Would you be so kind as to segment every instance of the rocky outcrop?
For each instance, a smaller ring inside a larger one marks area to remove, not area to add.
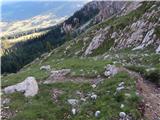
[[[79,101],[76,99],[69,99],[67,100],[70,105],[72,106],[76,106],[77,105]]]
[[[134,10],[135,10],[142,5],[139,1],[131,1],[133,2],[128,3],[130,2],[126,2],[126,4],[122,7],[121,11],[122,9],[122,15],[121,13],[122,16],[127,14]]]
[[[152,37],[154,32],[154,29],[153,29],[149,31],[148,31],[143,40],[142,39],[142,43],[138,46],[132,49],[135,50],[142,49],[151,44],[153,41]]]
[[[92,54],[92,51],[96,49],[103,43],[106,38],[106,36],[109,32],[110,26],[109,26],[104,29],[99,30],[96,35],[92,40],[87,48],[85,52],[85,56]]]
[[[113,76],[119,72],[119,68],[115,67],[117,66],[111,65],[110,64],[106,66],[104,74],[106,77]]]
[[[34,77],[27,77],[24,81],[15,85],[9,86],[5,88],[4,89],[4,93],[7,94],[14,93],[15,92],[19,92],[24,93],[25,97],[35,96],[38,92],[38,85]]]
[[[95,1],[93,2],[92,3],[92,7],[93,5],[96,6],[99,10],[99,12],[95,18],[95,21],[98,22],[103,21],[108,18],[112,16],[112,15],[119,14],[117,13],[121,12],[122,8],[126,5],[127,2],[123,1],[115,2],[117,1]]]

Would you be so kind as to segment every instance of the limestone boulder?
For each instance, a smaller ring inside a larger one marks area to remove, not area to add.
[[[10,94],[16,92],[20,92],[24,93],[25,97],[34,96],[38,93],[38,85],[36,79],[33,77],[27,77],[24,81],[15,85],[7,86],[9,87],[4,88],[4,93],[6,94]]]

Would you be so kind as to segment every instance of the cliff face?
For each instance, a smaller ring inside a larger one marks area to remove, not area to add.
[[[120,49],[129,48],[132,50],[136,50],[143,49],[147,47],[152,46],[158,54],[158,49],[160,42],[159,29],[160,25],[160,18],[159,20],[160,11],[159,2],[109,2],[111,3],[105,2],[103,3],[95,2],[94,5],[96,4],[100,10],[100,12],[96,15],[95,19],[98,20],[103,21],[93,27],[91,27],[81,39],[84,43],[86,43],[84,48],[86,48],[86,50],[83,49],[84,55],[89,55],[94,54],[95,51],[99,49],[103,48],[108,45],[108,49],[103,49],[103,53],[107,52],[109,50],[116,50]],[[107,8],[103,9],[103,5],[105,6],[109,5],[110,7],[105,7]],[[110,9],[111,6],[112,9]]]
[[[89,3],[80,11],[85,15],[89,14],[93,11],[91,10],[96,10],[97,12],[92,19],[90,19],[84,24],[79,26],[80,29],[86,31],[88,25],[90,30],[81,38],[85,46],[83,48],[82,52],[83,52],[85,56],[94,53],[94,51],[100,47],[105,46],[104,44],[109,44],[111,41],[112,45],[108,46],[110,50],[113,50],[127,48],[131,48],[132,50],[136,50],[145,48],[152,45],[157,52],[158,47],[160,43],[159,34],[160,18],[159,20],[160,11],[159,2],[132,2],[120,1],[122,2],[114,1],[94,1]],[[79,18],[75,18],[79,21],[80,23]],[[71,28],[74,26],[72,25],[69,27]],[[96,22],[99,25],[95,25]],[[87,42],[86,38],[89,39]],[[96,26],[92,27],[94,25]],[[105,52],[107,51],[102,51]]]
[[[70,26],[69,28],[73,30],[73,28],[79,28],[80,30],[84,29],[88,26],[91,26],[95,24],[99,23],[112,16],[112,15],[116,15],[121,12],[122,12],[123,8],[128,4],[130,4],[129,2],[125,2],[121,1],[117,2],[118,1],[92,1],[87,4],[81,9],[73,14],[69,19],[64,22],[63,26],[65,26],[64,30]]]
[[[119,1],[120,2],[114,1],[94,1],[89,4],[89,5],[93,7],[98,8],[99,12],[96,16],[95,18],[95,22],[99,22],[103,21],[108,18],[112,16],[113,15],[117,14],[117,13],[121,12],[122,8],[126,5],[127,2]]]

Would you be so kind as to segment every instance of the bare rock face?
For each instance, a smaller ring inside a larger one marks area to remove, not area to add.
[[[9,86],[5,88],[4,89],[4,93],[7,94],[13,93],[16,92],[20,92],[24,93],[25,97],[34,96],[38,93],[38,85],[34,77],[27,77],[24,81],[15,85]]]
[[[109,26],[104,29],[99,30],[96,35],[92,40],[88,47],[87,48],[85,52],[85,56],[92,54],[92,51],[98,48],[104,41],[106,37],[106,34],[109,32],[110,26]]]
[[[159,54],[160,52],[160,44],[156,50],[156,53]]]
[[[152,44],[150,43],[154,41],[151,41],[154,31],[154,29],[153,29],[149,31],[148,31],[143,40],[141,44],[142,45],[140,45],[137,47],[132,50],[142,49],[150,44]]]
[[[142,5],[139,1],[133,1],[130,3],[126,3],[123,7],[122,9],[123,11],[122,15],[125,15],[132,11],[136,9]]]
[[[95,17],[96,21],[102,21],[106,19],[115,14],[119,13],[123,7],[124,7],[127,2],[123,1],[118,1],[120,2],[114,1],[93,1],[92,4],[94,4],[99,10],[99,12],[97,16]]]

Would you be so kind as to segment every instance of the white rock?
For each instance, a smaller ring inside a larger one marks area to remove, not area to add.
[[[97,98],[97,96],[98,95],[95,94],[91,95],[91,99],[94,100],[98,99]]]
[[[95,117],[99,117],[99,116],[101,112],[99,110],[95,112]]]
[[[125,118],[126,117],[126,113],[124,112],[120,112],[119,115],[121,118]]]
[[[24,95],[27,97],[31,96],[35,96],[38,92],[38,85],[34,77],[27,77],[24,81],[15,85],[9,86],[5,88],[4,87],[4,91],[7,95],[8,94],[16,92],[24,92]]]
[[[45,65],[47,66],[42,66],[41,65],[40,70],[43,70],[50,71],[51,69],[50,65]]]
[[[72,114],[75,115],[76,113],[76,109],[74,108],[72,108]]]
[[[81,69],[80,68],[80,72],[83,72],[85,70]]]
[[[119,87],[124,86],[125,83],[124,82],[120,82],[122,83],[119,83],[118,87],[119,85]]]
[[[76,99],[68,99],[68,103],[73,106],[78,104],[79,101]]]
[[[84,102],[87,100],[84,98],[79,99]]]
[[[156,53],[159,54],[160,54],[160,44],[156,50]]]
[[[90,86],[92,86],[92,88],[96,88],[96,85],[94,84]]]
[[[133,51],[136,50],[140,50],[144,48],[144,45],[145,44],[141,45],[132,49]]]
[[[111,39],[115,38],[119,35],[118,34],[117,32],[113,32],[111,36]]]
[[[120,108],[124,108],[124,104],[121,104]]]
[[[10,103],[11,100],[8,98],[3,98],[5,99],[1,98],[1,103],[2,105]]]
[[[152,36],[154,32],[154,28],[149,31],[147,33],[143,40],[142,44],[145,43],[149,42],[151,38],[151,36]]]
[[[109,57],[109,55],[105,55],[107,56],[104,56],[104,60],[107,60]]]
[[[127,97],[131,97],[131,94],[127,93],[125,93],[126,98]]]
[[[124,89],[124,86],[120,86],[122,87],[119,87],[115,90],[118,92],[119,92]]]

